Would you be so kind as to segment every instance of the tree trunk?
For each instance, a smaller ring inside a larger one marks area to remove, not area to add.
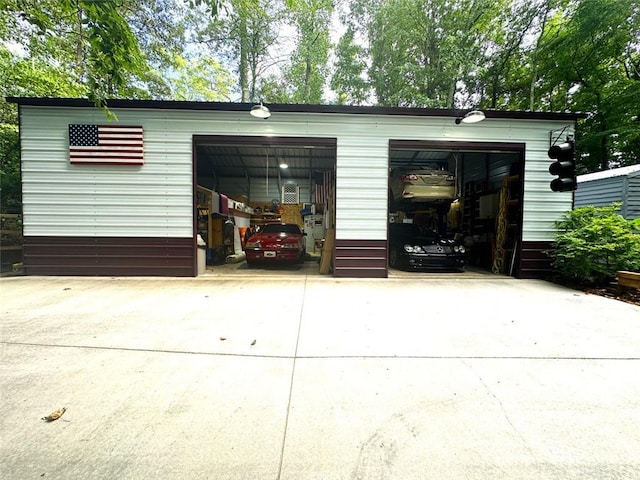
[[[240,22],[240,53],[239,76],[241,95],[241,102],[249,102],[248,74],[248,63],[247,59],[248,51],[248,43],[247,22],[245,17],[241,15]]]
[[[82,78],[84,73],[84,69],[83,42],[83,27],[82,20],[83,12],[82,8],[79,4],[79,2],[76,3],[77,15],[77,27],[76,52],[76,73],[78,82],[82,82]]]
[[[311,73],[312,69],[311,62],[311,58],[307,55],[306,62],[304,88],[305,103],[309,102],[311,91]]]

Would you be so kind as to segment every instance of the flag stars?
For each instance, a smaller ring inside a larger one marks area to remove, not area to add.
[[[98,146],[98,125],[69,125],[69,142],[70,146]]]

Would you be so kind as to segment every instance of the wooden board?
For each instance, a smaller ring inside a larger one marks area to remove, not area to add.
[[[633,288],[640,289],[640,273],[627,271],[617,271],[618,286],[620,287]]]
[[[282,214],[281,218],[283,223],[290,223],[299,225],[302,229],[304,224],[303,219],[300,213],[302,209],[302,205],[298,204],[286,204],[281,206]]]
[[[320,266],[320,274],[326,274],[330,273],[332,265],[333,255],[333,249],[335,238],[335,229],[327,229],[326,231],[324,245],[321,253]]]

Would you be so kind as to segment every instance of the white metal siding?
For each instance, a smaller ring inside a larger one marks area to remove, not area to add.
[[[176,137],[170,133],[169,122],[157,119],[156,112],[118,111],[118,118],[121,124],[144,125],[145,166],[96,166],[70,165],[68,153],[68,123],[106,124],[107,120],[103,112],[86,108],[39,108],[22,106],[21,111],[21,129],[24,231],[24,236],[193,237],[193,206],[191,143],[189,138]]]
[[[523,241],[549,241],[553,239],[553,221],[572,206],[572,193],[552,193],[549,188],[548,158],[549,132],[563,127],[567,122],[489,119],[474,125],[455,125],[453,118],[338,114],[274,113],[268,121],[256,119],[243,112],[175,110],[114,109],[121,124],[143,125],[145,140],[145,165],[141,167],[69,166],[67,147],[67,124],[72,123],[107,123],[104,113],[95,109],[22,106],[22,128],[25,235],[193,237],[192,160],[192,135],[233,135],[319,137],[337,138],[336,197],[336,239],[385,240],[387,233],[387,196],[389,140],[430,140],[526,143]]]

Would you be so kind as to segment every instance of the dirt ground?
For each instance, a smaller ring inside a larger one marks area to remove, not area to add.
[[[626,289],[618,294],[618,293],[607,288],[592,288],[590,289],[584,289],[585,293],[602,296],[610,298],[614,298],[620,301],[633,304],[640,306],[640,290],[636,289]]]

